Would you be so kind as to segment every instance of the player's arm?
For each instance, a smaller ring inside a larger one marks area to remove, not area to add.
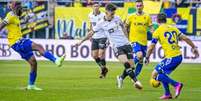
[[[197,58],[199,57],[199,53],[196,45],[187,37],[181,33],[179,35],[179,39],[183,40],[184,41],[189,45],[190,45],[192,49],[191,49],[193,54],[194,54],[196,59]]]
[[[0,21],[0,31],[8,24],[3,21]]]
[[[155,32],[154,31],[154,29],[153,25],[150,25],[149,28],[151,33]]]
[[[124,25],[122,21],[120,21],[120,25],[126,37],[128,38],[128,34],[125,24]]]
[[[149,62],[150,55],[153,53],[153,49],[154,50],[156,45],[158,41],[158,39],[154,38],[153,38],[151,42],[151,44],[148,48],[145,59],[145,64],[148,64]]]
[[[11,20],[13,17],[8,14],[7,15],[4,19],[5,20],[0,21],[0,30],[2,30],[5,26],[11,22]]]
[[[0,32],[6,25],[6,24],[2,22],[0,24]]]
[[[126,20],[126,22],[124,24],[126,32],[127,32],[127,36],[129,36],[130,26],[129,22]]]
[[[153,33],[153,37],[151,43],[151,44],[148,48],[145,59],[145,64],[148,64],[149,62],[150,55],[151,55],[158,41],[158,36],[159,30],[157,30]]]
[[[148,16],[148,22],[149,28],[151,33],[154,33],[154,29],[152,21],[150,16]]]
[[[85,38],[80,41],[81,42],[76,43],[76,46],[79,46],[84,42],[92,37],[95,32],[92,30],[90,30]]]
[[[90,24],[90,30],[89,28],[90,31],[93,30],[92,23],[91,21]]]

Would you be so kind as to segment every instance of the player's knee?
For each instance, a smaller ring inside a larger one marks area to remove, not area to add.
[[[37,43],[38,50],[41,55],[44,55],[45,51],[42,45],[38,44]]]
[[[127,69],[131,68],[131,66],[129,62],[125,62],[124,65],[125,69]]]
[[[96,54],[92,54],[93,59],[96,59],[100,57]]]
[[[103,57],[104,59],[104,56],[101,52],[100,54],[99,52],[98,57],[102,59]]]
[[[152,73],[151,78],[155,79],[156,77],[157,79],[158,73],[155,69]]]
[[[143,55],[142,54],[138,54],[137,57],[140,61],[141,60],[143,59]]]

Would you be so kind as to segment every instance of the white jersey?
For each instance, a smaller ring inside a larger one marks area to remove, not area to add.
[[[117,47],[118,47],[130,44],[128,39],[125,35],[124,33],[121,25],[123,24],[121,20],[118,16],[114,16],[114,17],[111,21],[107,21],[104,19],[99,22],[98,21],[97,27],[96,25],[93,29],[95,32],[104,31],[107,37],[114,48]]]
[[[101,12],[100,14],[96,15],[95,16],[93,12],[92,11],[89,15],[89,19],[91,24],[92,24],[92,28],[97,25],[98,22],[103,19],[105,14]],[[106,35],[104,34],[105,33],[100,31],[96,33],[92,36],[92,38],[97,39],[102,38],[106,38]]]

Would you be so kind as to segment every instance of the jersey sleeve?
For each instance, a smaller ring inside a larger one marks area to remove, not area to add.
[[[9,12],[5,18],[4,18],[3,22],[6,24],[8,24],[12,22],[13,17]]]

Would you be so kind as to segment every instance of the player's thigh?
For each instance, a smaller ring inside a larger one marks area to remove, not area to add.
[[[134,43],[133,44],[133,51],[138,58],[138,59],[142,59],[143,57],[144,52],[142,51],[147,51],[143,49],[143,46],[136,42]]]
[[[120,62],[123,63],[129,62],[127,58],[127,55],[125,54],[121,54],[117,57]]]
[[[107,38],[100,38],[98,41],[99,55],[99,57],[104,57],[106,48],[107,47],[107,43],[105,42],[107,42]]]
[[[98,55],[100,58],[104,58],[105,56],[105,50],[107,49],[99,49],[98,54]]]
[[[97,48],[96,50],[92,50],[91,54],[94,59],[98,58],[98,57],[99,53],[98,55],[99,51]]]
[[[23,59],[28,60],[32,57],[30,56],[33,56],[33,52],[31,47],[32,41],[31,41],[28,39],[22,39],[20,40],[13,45],[12,44],[12,49],[16,51],[16,52],[20,54],[20,55]]]
[[[169,74],[174,70],[177,68],[175,67],[177,67],[181,64],[182,60],[182,56],[177,56],[179,57],[170,58],[166,58],[159,63],[155,68],[155,69],[158,73],[162,73]]]
[[[44,50],[43,46],[37,43],[33,42],[32,43],[32,49],[35,51],[43,52]]]

